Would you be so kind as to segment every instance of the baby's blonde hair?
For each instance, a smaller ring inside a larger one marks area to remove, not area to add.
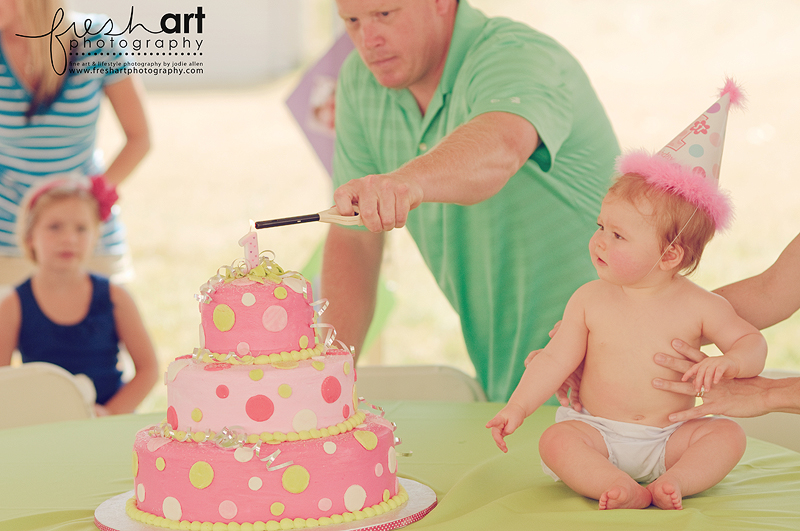
[[[702,210],[677,195],[651,185],[641,175],[630,173],[618,177],[608,191],[608,195],[628,201],[637,206],[639,201],[646,200],[653,208],[653,222],[660,240],[660,248],[663,253],[671,243],[683,248],[684,255],[678,269],[684,275],[690,274],[696,270],[705,247],[715,234],[715,226],[713,220]]]
[[[23,251],[26,258],[36,263],[35,253],[31,245],[31,238],[33,229],[44,211],[50,206],[65,199],[76,198],[84,201],[91,206],[94,213],[97,227],[101,224],[98,201],[92,193],[91,188],[84,179],[69,177],[53,179],[31,190],[26,196],[20,208],[16,224],[16,234],[19,246]]]

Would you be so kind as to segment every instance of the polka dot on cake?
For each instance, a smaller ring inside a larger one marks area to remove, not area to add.
[[[383,467],[381,463],[377,463],[375,467],[375,473],[376,477],[381,477],[383,473]]]
[[[177,499],[173,497],[166,497],[162,503],[162,507],[163,513],[165,518],[177,521],[181,520],[182,512],[181,505]]]
[[[167,412],[167,422],[171,425],[172,429],[178,429],[178,418],[177,413],[173,406],[169,406]]]
[[[305,281],[298,278],[288,277],[283,279],[282,283],[297,293],[302,293],[306,285]]]
[[[332,501],[328,498],[323,498],[319,500],[318,505],[318,509],[321,511],[325,512],[329,511],[332,507]]]
[[[138,454],[134,451],[133,453],[132,460],[132,469],[133,475],[135,478],[138,474],[139,462],[138,458]]]
[[[390,473],[395,473],[397,465],[396,456],[396,451],[394,447],[390,447],[388,453],[388,469]]]
[[[369,451],[374,450],[377,446],[378,440],[376,434],[370,431],[361,430],[353,431],[353,434],[356,439],[365,449]]]
[[[283,503],[279,502],[275,502],[270,505],[270,511],[273,516],[278,516],[282,515],[285,509],[285,507]]]
[[[195,408],[191,413],[191,417],[193,421],[197,422],[201,421],[203,417],[203,413],[202,412],[199,408]]]
[[[391,494],[389,490],[387,489],[385,489],[383,493],[383,501],[386,502],[391,498]]]
[[[349,375],[351,368],[351,367],[350,363],[346,361],[343,366],[343,371],[345,375]]]
[[[164,437],[154,437],[149,439],[147,443],[147,448],[149,452],[154,452],[163,446],[170,443],[171,439]]]
[[[144,502],[145,498],[145,494],[146,494],[144,485],[140,483],[137,487],[136,491],[136,495],[139,502]]]
[[[286,298],[288,294],[286,288],[279,286],[280,287],[276,287],[273,293],[276,299],[282,300]]]
[[[248,486],[252,491],[256,491],[262,488],[263,482],[261,478],[255,476],[250,478],[248,482]]]
[[[291,397],[292,393],[292,388],[290,385],[286,384],[281,384],[278,388],[278,394],[283,398],[287,398]]]
[[[157,470],[162,471],[164,470],[166,465],[165,461],[162,457],[158,457],[156,460],[156,466]]]
[[[214,475],[213,468],[207,462],[199,461],[194,463],[190,469],[189,474],[190,483],[197,489],[203,489],[211,485]]]
[[[298,494],[304,491],[308,487],[310,480],[310,476],[307,470],[303,467],[299,465],[292,465],[286,469],[282,476],[282,487],[288,492]]]
[[[267,331],[274,332],[279,332],[286,328],[288,321],[288,313],[283,307],[276,305],[272,305],[266,309],[262,315],[262,325]]]
[[[254,451],[253,447],[242,446],[238,448],[234,451],[234,458],[237,462],[244,463],[248,462],[252,459],[254,455]]]
[[[312,362],[312,367],[316,370],[320,371],[324,370],[325,366],[325,364],[321,361],[315,360],[313,361]]]
[[[264,374],[263,370],[261,369],[253,369],[249,371],[249,376],[251,380],[255,381],[259,381],[263,378]]]
[[[243,305],[249,307],[255,304],[256,300],[256,298],[254,294],[249,292],[247,292],[242,295],[241,302]]]
[[[345,404],[343,407],[343,409],[342,414],[344,418],[349,418],[350,414],[350,408],[349,404]]]
[[[316,413],[309,409],[304,409],[297,412],[293,418],[292,423],[293,430],[297,432],[304,431],[308,431],[317,428],[318,419]]]
[[[219,504],[219,513],[222,518],[227,519],[233,519],[238,512],[238,508],[234,502],[229,500],[225,500]]]
[[[237,352],[240,356],[244,356],[250,353],[250,347],[249,343],[245,342],[241,342],[237,344]]]
[[[321,388],[322,398],[328,403],[333,403],[337,401],[341,395],[341,385],[338,379],[333,376],[328,376],[323,381]]]
[[[366,491],[359,485],[354,484],[347,488],[344,495],[344,500],[345,508],[350,512],[357,511],[362,509],[366,500]]]
[[[268,420],[272,415],[274,411],[274,405],[269,398],[263,395],[255,395],[247,400],[245,407],[246,413],[248,417],[257,422],[262,422]]]
[[[228,331],[234,326],[235,320],[235,315],[233,310],[228,305],[220,304],[214,308],[213,315],[212,314],[213,321],[217,329],[222,332]]]
[[[216,389],[216,393],[217,397],[223,399],[228,397],[230,392],[229,393],[229,388],[225,385],[219,385]]]
[[[334,454],[337,448],[336,444],[332,441],[328,441],[323,444],[323,449],[326,453],[330,455]]]

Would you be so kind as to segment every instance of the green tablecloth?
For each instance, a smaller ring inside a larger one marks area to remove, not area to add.
[[[742,461],[721,484],[700,494],[684,499],[684,511],[663,511],[653,507],[646,510],[597,511],[597,502],[578,495],[560,483],[555,483],[541,471],[537,449],[539,435],[552,422],[555,408],[542,407],[509,440],[509,454],[500,453],[484,425],[502,405],[489,403],[403,402],[382,402],[387,418],[397,423],[397,435],[404,441],[397,450],[414,454],[398,460],[401,475],[431,486],[436,493],[440,503],[427,517],[406,529],[435,531],[500,529],[609,530],[753,530],[800,529],[800,454],[751,438]],[[94,509],[108,499],[133,488],[131,458],[133,438],[136,430],[163,420],[163,414],[121,416],[0,430],[0,531],[28,531],[48,529],[67,531],[93,531]]]

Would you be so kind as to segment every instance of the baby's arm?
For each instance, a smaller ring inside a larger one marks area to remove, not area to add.
[[[502,451],[508,451],[503,438],[514,432],[522,423],[524,419],[544,403],[561,385],[568,376],[578,367],[585,355],[588,335],[584,314],[586,291],[584,286],[574,293],[566,307],[562,323],[558,333],[551,340],[542,352],[530,360],[517,387],[506,406],[485,426],[491,429],[493,438]]]
[[[699,392],[702,388],[709,389],[723,378],[746,378],[756,376],[764,369],[767,352],[767,345],[765,339],[755,327],[737,315],[732,306],[725,299],[709,293],[708,304],[704,304],[703,321],[703,335],[713,342],[723,352],[723,356],[709,357],[694,366],[682,376],[684,382],[694,376],[695,389]]]
[[[18,344],[21,321],[21,308],[18,295],[15,290],[8,294],[5,298],[0,301],[0,335],[0,366],[5,366],[10,365],[12,355]]]
[[[153,346],[137,308],[130,294],[121,287],[111,284],[111,297],[114,308],[114,315],[118,335],[130,355],[135,367],[135,376],[116,393],[97,413],[101,414],[106,413],[116,414],[133,412],[151,390],[158,378],[158,364]]]

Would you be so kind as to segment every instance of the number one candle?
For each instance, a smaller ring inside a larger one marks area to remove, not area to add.
[[[244,249],[244,256],[248,271],[249,271],[257,266],[259,262],[259,256],[257,232],[255,231],[254,222],[250,220],[250,231],[242,237],[238,242]]]

